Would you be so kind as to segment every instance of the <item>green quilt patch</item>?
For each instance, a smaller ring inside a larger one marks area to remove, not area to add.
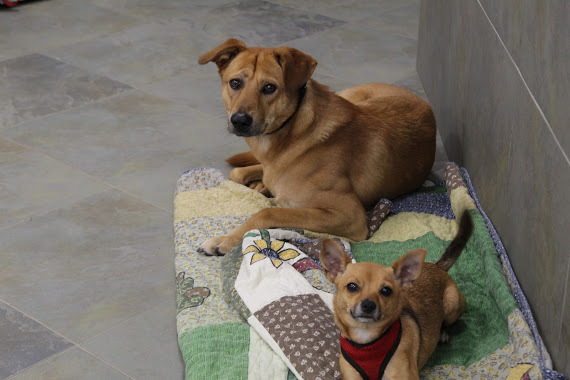
[[[225,323],[199,327],[179,335],[179,343],[186,366],[186,379],[201,379],[205,380],[218,379],[236,380],[248,378],[249,347],[250,341],[250,325],[241,323]]]

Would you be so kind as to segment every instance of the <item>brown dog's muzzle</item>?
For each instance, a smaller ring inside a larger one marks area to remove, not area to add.
[[[230,120],[231,125],[230,132],[238,136],[246,137],[256,135],[252,129],[253,119],[248,113],[242,112],[237,112],[231,115]]]

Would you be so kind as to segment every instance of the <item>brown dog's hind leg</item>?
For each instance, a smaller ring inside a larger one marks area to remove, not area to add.
[[[267,197],[271,197],[272,196],[269,190],[262,181],[252,181],[254,182],[250,182],[247,186],[252,189],[259,192]]]
[[[247,186],[252,189],[257,191],[268,197],[272,195],[269,190],[262,181],[263,175],[263,171],[262,166],[260,164],[244,167],[233,168],[228,177],[231,181]]]
[[[263,169],[261,164],[251,166],[241,167],[232,169],[228,177],[232,181],[243,185],[247,185],[253,182],[262,181],[263,177]]]

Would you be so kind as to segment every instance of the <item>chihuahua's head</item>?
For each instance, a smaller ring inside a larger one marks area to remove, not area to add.
[[[324,239],[320,259],[328,279],[335,284],[337,289],[334,300],[335,321],[345,337],[358,343],[368,343],[382,334],[400,315],[402,311],[402,289],[412,283],[420,273],[427,251],[419,249],[408,252],[389,267],[370,262],[353,264],[342,245],[332,239]]]
[[[205,64],[212,61],[218,66],[219,74],[222,79],[222,96],[228,116],[228,131],[239,136],[248,137],[269,134],[277,131],[296,111],[300,103],[300,91],[305,85],[311,76],[317,64],[316,60],[308,55],[296,49],[288,47],[269,48],[247,47],[241,40],[230,39],[199,57],[199,64]]]

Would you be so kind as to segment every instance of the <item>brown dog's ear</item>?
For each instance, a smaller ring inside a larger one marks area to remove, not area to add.
[[[246,46],[244,42],[236,39],[230,38],[220,45],[208,52],[200,56],[198,62],[199,64],[203,65],[210,62],[215,62],[218,67],[220,71],[227,66],[232,59],[240,52],[246,49]]]
[[[322,249],[319,258],[325,270],[326,276],[333,283],[337,276],[345,271],[347,265],[351,263],[351,259],[346,253],[343,246],[335,240],[329,239],[324,239],[322,242]]]
[[[294,48],[288,47],[281,47],[274,50],[274,54],[277,61],[283,70],[284,74],[284,80],[287,87],[292,90],[296,90],[304,86],[311,77],[318,62],[312,57]]]
[[[426,251],[422,249],[416,249],[407,253],[399,259],[392,264],[392,268],[394,272],[396,278],[402,287],[411,284],[417,277],[420,274],[426,254]]]

